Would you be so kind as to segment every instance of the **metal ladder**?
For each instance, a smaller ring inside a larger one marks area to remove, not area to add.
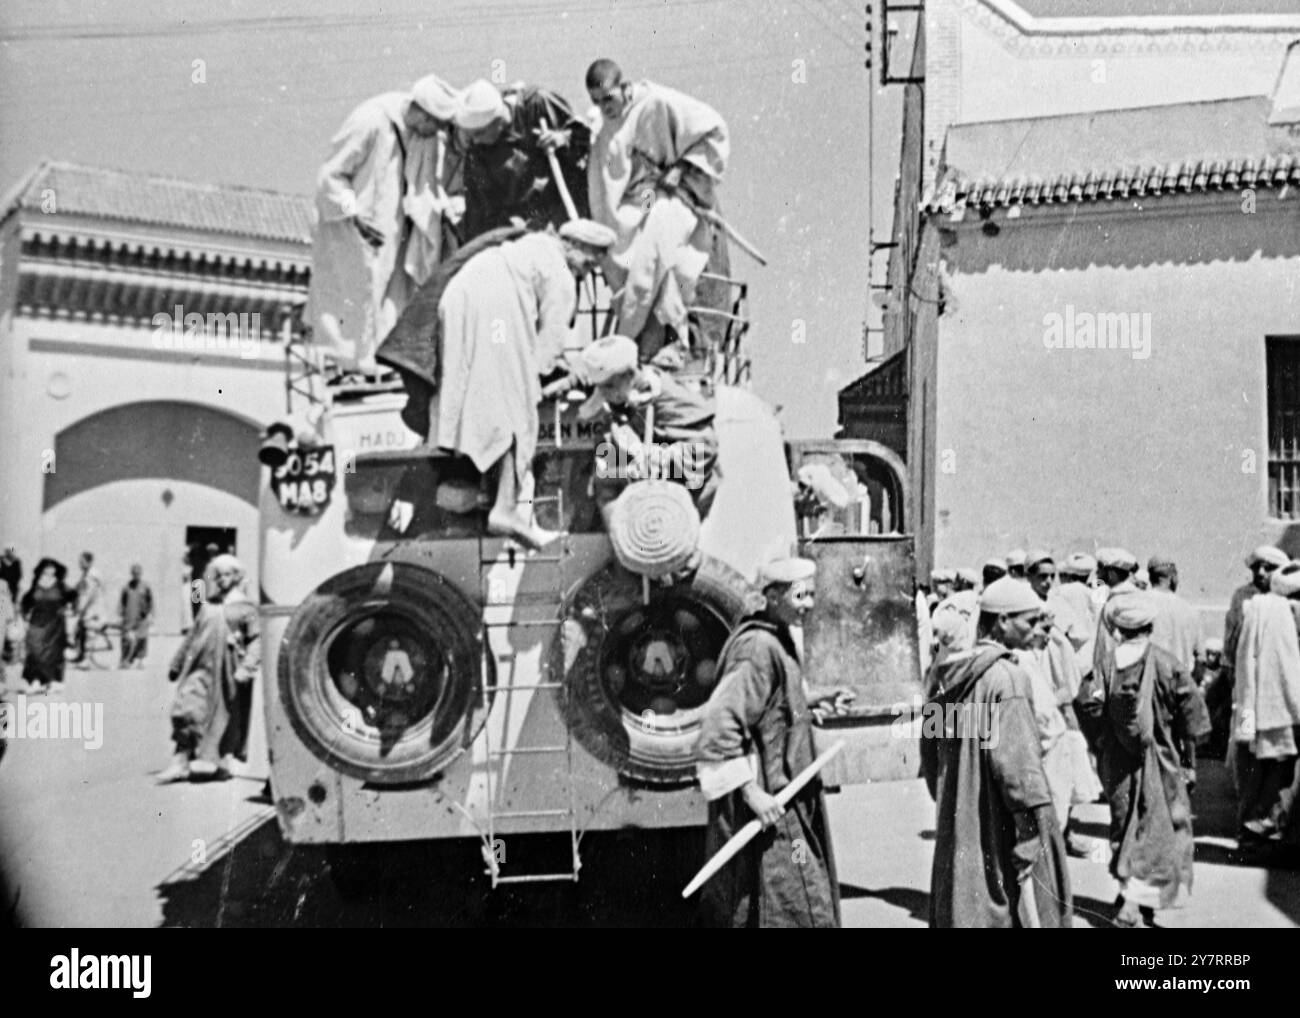
[[[563,744],[494,748],[490,723],[483,726],[487,757],[487,834],[485,861],[492,888],[511,883],[577,882],[581,864],[573,766],[573,738],[571,726],[566,723]],[[496,824],[501,819],[567,817],[570,837],[570,868],[562,871],[503,875],[496,853],[497,843]],[[567,806],[560,808],[504,810],[497,807],[501,784],[497,778],[497,767],[504,774],[506,761],[515,756],[554,757],[564,754]],[[560,550],[554,555],[539,555],[527,559],[532,563],[553,563],[557,565],[559,592],[554,618],[533,620],[510,620],[486,624],[488,652],[495,653],[489,633],[495,629],[561,627],[564,621],[568,587],[566,566],[569,555],[568,542],[569,534],[566,528],[555,541]],[[544,680],[535,682],[484,685],[482,703],[485,717],[495,697],[505,697],[503,712],[508,716],[515,692],[560,690],[564,683]],[[487,572],[497,560],[485,560],[480,553],[480,582],[484,603],[492,608],[510,607],[521,602],[489,600],[487,588]],[[562,488],[556,495],[533,499],[530,522],[534,524],[538,504],[556,504],[559,521],[564,521]],[[512,564],[516,553],[512,547],[509,552]]]

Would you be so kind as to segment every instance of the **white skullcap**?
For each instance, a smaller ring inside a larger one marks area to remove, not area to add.
[[[1026,581],[1012,577],[1003,577],[986,586],[979,599],[979,607],[981,612],[997,615],[1008,614],[1016,614],[1028,611],[1042,611],[1043,603],[1033,589]]]
[[[598,339],[582,350],[580,356],[592,384],[600,385],[617,376],[636,370],[638,363],[639,349],[635,341],[624,336],[610,335]]]
[[[478,79],[472,83],[462,92],[455,116],[455,124],[462,129],[472,131],[481,129],[506,116],[508,111],[500,92],[489,82],[484,79]]]
[[[610,228],[592,220],[579,218],[565,222],[558,231],[561,238],[580,243],[596,248],[608,248],[616,242],[617,234]]]
[[[1279,549],[1270,545],[1261,545],[1253,550],[1246,558],[1245,562],[1248,567],[1252,567],[1260,561],[1280,567],[1284,566],[1290,561],[1287,555]]]
[[[453,121],[462,96],[459,92],[438,76],[432,74],[418,80],[412,88],[412,99],[418,106],[437,119],[444,121]]]
[[[949,568],[935,568],[931,574],[931,583],[937,583],[944,582],[951,583],[955,581],[956,577],[956,570]]]
[[[816,571],[815,561],[798,557],[788,557],[771,560],[759,568],[759,586],[764,588],[772,584],[788,584],[812,578]]]
[[[1026,552],[1022,549],[1017,548],[1007,553],[1005,563],[1008,568],[1021,567],[1025,566]]]

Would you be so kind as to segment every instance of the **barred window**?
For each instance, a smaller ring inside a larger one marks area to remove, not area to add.
[[[1269,512],[1271,517],[1281,519],[1300,519],[1300,337],[1266,339],[1268,411],[1268,446]]]

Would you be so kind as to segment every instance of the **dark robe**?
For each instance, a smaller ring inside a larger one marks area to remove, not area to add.
[[[488,232],[461,247],[450,257],[441,262],[430,277],[417,291],[377,350],[376,361],[398,370],[409,399],[401,413],[404,424],[426,440],[430,430],[429,403],[438,388],[442,341],[439,305],[445,289],[457,273],[477,254],[523,236],[524,229],[511,227]]]
[[[119,610],[121,621],[121,663],[125,665],[144,658],[147,652],[148,632],[153,610],[153,597],[151,589],[145,581],[132,579],[123,587],[119,602]]]
[[[178,683],[171,712],[174,741],[178,752],[187,751],[193,759],[217,764],[227,754],[246,761],[252,699],[252,682],[260,667],[259,615],[256,606],[246,599],[204,603],[194,626],[177,651],[168,674]]]
[[[512,118],[496,142],[488,145],[470,145],[464,164],[466,211],[463,225],[465,239],[470,240],[491,229],[509,225],[514,216],[533,228],[566,223],[568,216],[550,170],[549,160],[535,133],[544,118],[551,130],[569,129],[570,143],[556,151],[556,158],[580,217],[588,217],[586,166],[590,145],[590,128],[575,117],[568,103],[556,94],[534,86],[504,91],[503,96]]]
[[[952,657],[933,668],[922,728],[921,757],[923,774],[936,805],[936,836],[930,900],[931,927],[1021,927],[1021,882],[1028,874],[1032,882],[1038,924],[1042,927],[1070,927],[1072,919],[1072,903],[1065,848],[1042,763],[1039,733],[1033,710],[1031,681],[1004,646],[983,640],[970,652]],[[938,722],[939,717],[955,721],[951,726]]]
[[[654,371],[660,383],[660,391],[645,404],[609,407],[615,418],[624,420],[642,440],[646,433],[647,410],[653,408],[652,446],[647,452],[649,477],[679,481],[685,485],[702,517],[707,515],[717,491],[719,477],[716,467],[718,446],[714,420],[716,409],[714,401],[690,390],[670,374]],[[601,482],[619,490],[625,485],[619,478],[603,478]],[[653,372],[653,367],[643,371]]]
[[[22,565],[21,560],[17,558],[7,559],[0,557],[0,579],[9,587],[11,598],[16,604],[19,598],[18,590],[22,575]]]
[[[757,754],[758,783],[773,796],[814,761],[811,720],[797,654],[788,629],[761,618],[744,619],[724,646],[718,665],[720,679],[704,711],[698,755],[704,767]],[[838,884],[821,783],[816,777],[795,796],[778,822],[764,830],[704,886],[701,892],[701,916],[706,925],[724,927],[839,927],[841,922]],[[738,787],[709,803],[706,854],[710,858],[753,817]]]
[[[1131,665],[1117,669],[1113,655],[1103,663],[1099,683],[1104,699],[1102,728],[1098,746],[1099,771],[1110,807],[1111,872],[1118,881],[1138,880],[1159,890],[1159,904],[1140,901],[1136,903],[1163,908],[1174,904],[1181,888],[1191,890],[1194,847],[1187,780],[1195,765],[1194,742],[1210,731],[1209,715],[1200,692],[1176,658],[1164,649],[1149,645],[1146,653]]]
[[[39,684],[63,683],[65,668],[65,654],[68,644],[65,614],[67,607],[78,599],[76,591],[58,583],[50,587],[33,586],[24,596],[21,603],[21,613],[26,622],[25,653],[23,676],[28,683]]]

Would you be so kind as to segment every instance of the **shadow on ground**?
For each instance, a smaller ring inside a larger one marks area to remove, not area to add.
[[[201,871],[179,871],[158,887],[166,927],[339,927],[685,927],[695,923],[694,905],[681,900],[680,891],[703,860],[703,830],[592,832],[583,838],[580,882],[513,885],[490,889],[478,840],[464,840],[351,846],[340,866],[341,882],[330,876],[330,852],[320,846],[294,846],[283,842],[273,816],[268,815],[245,831]],[[568,835],[536,835],[511,838],[508,872],[556,871],[568,861]]]

